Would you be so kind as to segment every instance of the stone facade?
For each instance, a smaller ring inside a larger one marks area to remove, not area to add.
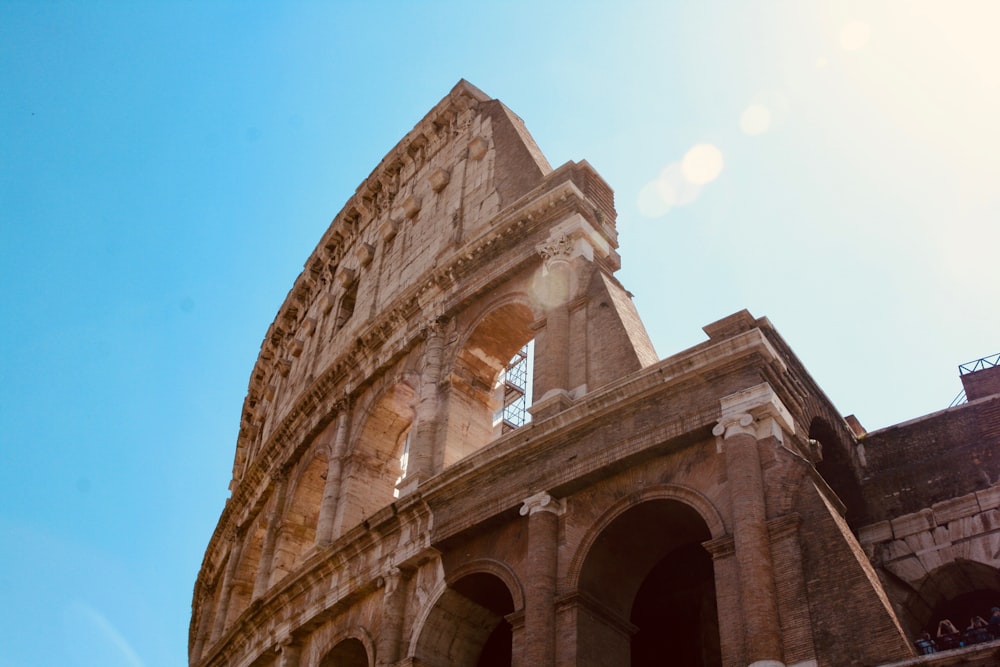
[[[944,611],[957,614],[1000,596],[996,535],[1000,520],[1000,394],[986,384],[968,404],[872,435],[840,416],[769,322],[742,311],[705,327],[708,341],[659,361],[625,288],[613,277],[619,265],[613,191],[585,161],[552,169],[516,115],[462,81],[383,160],[336,217],[305,265],[263,341],[244,405],[228,502],[206,552],[194,591],[189,653],[192,667],[486,666],[754,665],[758,667],[870,665],[916,661],[912,638]],[[533,340],[530,422],[513,430],[498,428],[504,367]],[[994,644],[966,649],[966,664],[996,664]],[[930,658],[945,665],[954,651]]]

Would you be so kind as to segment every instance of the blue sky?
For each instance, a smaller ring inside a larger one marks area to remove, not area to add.
[[[225,501],[243,398],[263,334],[326,225],[382,157],[462,77],[519,113],[553,165],[586,158],[616,190],[622,271],[661,358],[704,340],[700,327],[744,307],[770,318],[844,415],[852,412],[871,430],[946,407],[960,390],[956,365],[1000,351],[999,264],[1000,46],[993,34],[1000,12],[995,2],[810,2],[502,3],[24,2],[0,1],[0,303],[4,312],[0,361],[0,610],[0,667],[87,665],[149,667],[185,664],[191,592],[204,549]]]

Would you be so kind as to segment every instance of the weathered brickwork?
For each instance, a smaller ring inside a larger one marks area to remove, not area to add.
[[[462,81],[384,159],[334,218],[265,335],[245,402],[227,503],[195,584],[189,648],[192,667],[607,666],[668,664],[755,667],[873,665],[916,660],[912,639],[943,611],[968,609],[1000,591],[994,553],[1000,552],[1000,471],[995,470],[1000,398],[990,395],[937,415],[869,435],[840,416],[769,322],[742,311],[704,327],[709,340],[661,360],[655,353],[627,290],[620,283],[613,191],[585,161],[551,168],[517,115]],[[496,417],[510,393],[502,372],[512,357],[533,340],[530,422],[510,431]],[[965,650],[966,664],[992,664],[994,645]],[[954,664],[944,653],[920,664]]]

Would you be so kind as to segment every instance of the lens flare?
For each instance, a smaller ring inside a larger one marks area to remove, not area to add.
[[[853,20],[846,24],[841,30],[839,40],[841,48],[847,51],[856,51],[866,46],[870,39],[871,35],[871,28],[869,24],[860,20]]]
[[[771,111],[763,105],[759,104],[753,104],[743,111],[740,118],[740,127],[744,134],[751,136],[759,135],[764,133],[770,128],[772,116]]]
[[[683,158],[681,168],[686,180],[696,185],[704,185],[713,181],[720,175],[724,165],[724,161],[722,153],[717,147],[711,144],[698,144],[690,149]]]

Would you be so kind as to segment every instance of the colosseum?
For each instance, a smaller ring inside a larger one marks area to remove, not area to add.
[[[1000,665],[1000,625],[987,622],[1000,599],[1000,371],[996,356],[961,367],[967,399],[924,417],[867,434],[855,418],[840,415],[769,321],[741,310],[704,327],[705,342],[659,360],[626,288],[614,277],[619,265],[613,191],[585,160],[552,168],[516,114],[463,80],[393,148],[333,219],[265,334],[244,401],[228,500],[206,552],[194,589],[189,649],[191,667],[552,666],[693,666]]]

